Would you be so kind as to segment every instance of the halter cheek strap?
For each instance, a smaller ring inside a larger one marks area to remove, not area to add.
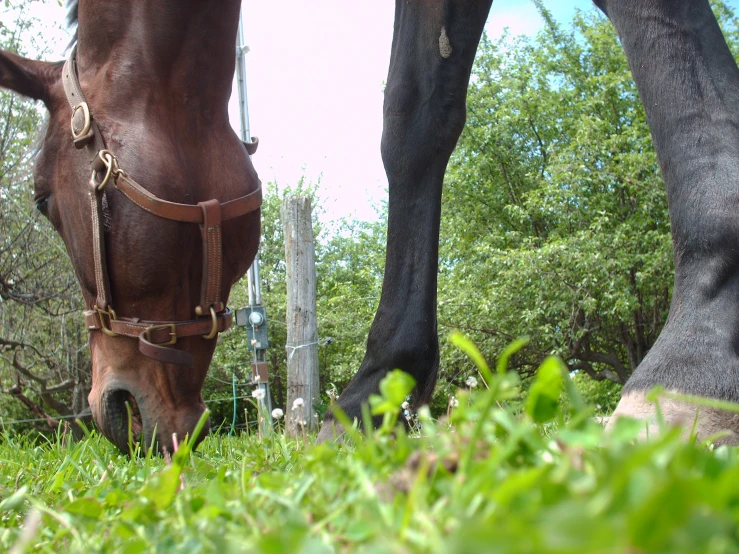
[[[91,212],[96,299],[93,308],[84,312],[85,324],[90,332],[98,330],[111,337],[123,336],[137,339],[140,353],[164,363],[169,363],[191,367],[194,362],[192,354],[173,348],[179,338],[197,336],[210,340],[231,326],[234,313],[224,305],[221,297],[222,257],[221,222],[245,215],[260,208],[262,201],[261,185],[251,193],[223,203],[213,199],[193,205],[171,202],[157,197],[131,178],[119,166],[116,157],[108,150],[83,94],[78,78],[75,46],[64,64],[62,77],[65,93],[72,110],[71,131],[75,148],[86,150],[90,158],[92,172],[88,187]],[[144,321],[137,318],[118,317],[112,305],[106,259],[102,204],[103,191],[110,183],[132,202],[144,210],[159,217],[175,221],[200,224],[203,264],[200,302],[194,311],[197,318],[185,321]]]

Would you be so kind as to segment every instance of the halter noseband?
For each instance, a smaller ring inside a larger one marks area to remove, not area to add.
[[[88,189],[92,219],[94,265],[97,294],[93,309],[84,311],[85,324],[90,332],[98,330],[111,337],[121,336],[138,338],[139,352],[158,361],[191,367],[195,361],[192,354],[172,347],[181,337],[200,336],[209,340],[231,327],[234,313],[221,301],[222,245],[220,222],[245,215],[258,209],[262,202],[261,185],[253,193],[222,203],[214,199],[193,205],[170,202],[157,197],[128,176],[119,166],[116,157],[107,148],[82,92],[77,74],[75,46],[64,64],[62,77],[66,97],[72,109],[71,128],[74,144],[77,149],[85,148],[89,154],[92,171]],[[118,318],[112,306],[105,253],[102,199],[104,188],[110,184],[126,195],[134,204],[158,217],[175,221],[199,224],[202,238],[203,264],[200,303],[194,309],[196,316],[211,316],[185,321],[143,321],[137,318]]]

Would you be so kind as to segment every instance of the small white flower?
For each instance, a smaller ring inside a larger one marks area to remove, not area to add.
[[[473,376],[469,376],[466,380],[465,383],[470,389],[475,388],[477,387],[478,383],[477,379]]]
[[[256,400],[261,400],[265,398],[265,391],[262,389],[257,388],[259,389],[254,389],[251,394],[253,398],[258,399]]]
[[[554,459],[551,453],[545,450],[542,454],[542,458],[545,462],[549,464],[553,463]]]
[[[409,404],[407,401],[404,401],[401,406],[403,410],[408,410],[410,405]]]
[[[459,402],[457,398],[453,396],[450,396],[449,402],[449,406],[452,408],[455,408],[459,406]]]
[[[251,340],[251,344],[252,346],[256,345],[257,341],[254,339]]]
[[[302,398],[298,397],[293,402],[293,404],[292,409],[295,410],[302,407],[304,405],[304,401]]]
[[[254,383],[259,383],[260,381],[260,376],[258,375],[254,375],[253,378]]]
[[[282,419],[284,415],[283,410],[277,408],[273,410],[272,410],[271,414],[273,419],[278,420]]]

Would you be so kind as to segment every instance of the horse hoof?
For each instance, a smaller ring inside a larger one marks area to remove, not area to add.
[[[343,441],[344,430],[336,421],[326,420],[322,425],[316,438],[315,444],[320,444],[331,441],[339,443]]]
[[[716,437],[712,442],[716,445],[739,445],[739,414],[717,409],[698,406],[686,402],[665,398],[659,398],[659,406],[664,422],[669,426],[682,428],[684,436],[688,439],[692,434],[700,441]],[[631,391],[623,395],[616,409],[606,423],[606,430],[610,431],[619,417],[629,417],[644,421],[644,430],[641,435],[640,439],[648,439],[659,435],[659,428],[654,402],[647,401],[644,391]]]

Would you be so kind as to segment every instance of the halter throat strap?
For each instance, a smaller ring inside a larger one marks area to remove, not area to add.
[[[254,192],[223,203],[214,198],[194,205],[171,202],[158,197],[144,188],[119,167],[117,157],[107,149],[102,135],[81,89],[77,70],[75,45],[64,65],[62,79],[65,94],[72,111],[71,130],[74,147],[87,150],[92,172],[88,186],[93,238],[93,254],[96,289],[96,297],[93,309],[84,312],[86,326],[90,332],[99,330],[111,337],[123,336],[137,339],[141,353],[158,361],[191,367],[195,361],[190,353],[173,348],[179,338],[199,335],[209,341],[231,326],[234,314],[225,305],[221,298],[222,264],[222,222],[251,213],[260,208],[262,201],[261,183]],[[106,258],[102,200],[104,191],[110,183],[140,208],[161,218],[200,225],[203,265],[200,303],[195,309],[196,319],[184,321],[143,321],[136,318],[118,318],[112,304]]]

